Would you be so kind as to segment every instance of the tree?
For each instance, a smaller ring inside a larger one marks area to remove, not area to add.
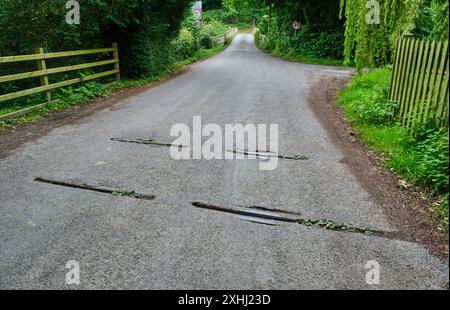
[[[69,50],[79,48],[92,48],[100,46],[108,46],[114,41],[118,42],[121,56],[121,65],[124,73],[133,76],[148,76],[162,71],[170,61],[169,40],[177,35],[184,16],[192,4],[190,0],[80,0],[81,14],[81,25],[67,25],[65,18],[65,1],[57,0],[1,0],[0,5],[0,43],[0,55],[33,53],[36,47],[44,47],[50,51]]]
[[[366,20],[367,9],[365,0],[341,0],[342,9],[345,11],[346,22],[345,43],[345,58],[347,63],[354,61],[358,68],[365,66],[374,67],[383,65],[391,61],[391,59],[397,38],[406,33],[410,33],[417,36],[438,39],[443,39],[448,38],[448,0],[382,0],[380,8],[380,24],[368,24]]]

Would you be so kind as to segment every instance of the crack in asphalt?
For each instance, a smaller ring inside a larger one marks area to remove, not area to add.
[[[225,151],[230,152],[236,154],[242,154],[248,156],[255,156],[260,159],[264,159],[268,160],[272,158],[276,158],[288,160],[300,160],[298,161],[310,160],[310,158],[306,156],[302,155],[285,156],[270,152],[271,151],[260,151],[256,150],[255,152],[247,150],[227,150]]]
[[[244,150],[239,150],[233,149],[235,150],[226,150],[226,152],[237,154],[241,154],[247,156],[253,156],[259,159],[265,160],[269,160],[272,158],[277,158],[287,160],[294,160],[301,161],[310,160],[310,158],[306,156],[302,155],[297,155],[289,156],[281,155],[267,151],[258,150],[254,151]],[[151,139],[140,139],[118,138],[110,138],[111,141],[123,143],[129,143],[160,147],[176,147],[180,150],[183,148],[190,148],[190,146],[182,145],[178,145],[170,143],[166,143]]]
[[[406,239],[398,232],[390,232],[375,230],[368,228],[363,228],[343,223],[338,223],[330,219],[318,219],[304,218],[301,213],[292,212],[280,209],[257,206],[250,206],[240,205],[236,208],[233,208],[205,203],[199,202],[191,202],[191,205],[198,208],[211,210],[238,215],[238,218],[249,222],[272,226],[278,226],[283,223],[294,223],[309,227],[319,228],[328,230],[377,236],[395,240],[412,241],[408,238]],[[134,191],[125,191],[120,189],[99,185],[84,183],[72,180],[59,180],[40,177],[36,177],[33,181],[54,185],[77,189],[85,190],[113,195],[119,197],[126,197],[144,200],[154,200],[157,196],[137,193]]]
[[[148,195],[136,193],[135,191],[126,191],[118,189],[108,187],[104,186],[100,186],[73,181],[66,181],[62,180],[48,179],[40,177],[36,177],[33,181],[49,184],[71,188],[85,190],[102,193],[109,194],[120,197],[126,197],[144,200],[151,200],[155,199],[155,195]]]
[[[260,224],[264,224],[273,226],[277,226],[277,222],[294,223],[309,227],[321,228],[327,230],[351,233],[356,233],[368,235],[372,235],[394,239],[397,235],[396,233],[374,230],[370,228],[363,228],[343,223],[337,223],[330,219],[316,219],[304,218],[302,214],[278,209],[255,206],[238,206],[238,208],[233,208],[198,202],[192,202],[191,205],[198,208],[211,210],[239,215],[241,219],[242,219]],[[267,222],[268,219],[272,222]]]
[[[175,144],[159,142],[155,140],[151,139],[137,139],[117,138],[110,138],[111,141],[123,143],[129,143],[145,145],[151,146],[162,147],[176,147],[179,149],[185,148],[189,148],[189,146],[181,145],[175,145]]]

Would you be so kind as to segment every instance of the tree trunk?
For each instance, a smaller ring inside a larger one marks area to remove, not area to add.
[[[305,20],[308,26],[310,26],[310,21],[308,13],[306,8],[305,7],[302,9]]]

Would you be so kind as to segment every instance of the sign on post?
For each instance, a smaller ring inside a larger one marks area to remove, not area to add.
[[[197,22],[197,26],[200,27],[201,27],[202,19],[202,1],[195,1],[193,7],[193,13],[195,17]]]

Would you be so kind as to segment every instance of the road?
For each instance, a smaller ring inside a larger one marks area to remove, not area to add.
[[[0,289],[7,289],[301,289],[388,289],[445,288],[448,282],[448,266],[420,245],[379,235],[330,230],[293,223],[268,220],[266,224],[250,222],[237,214],[195,207],[190,202],[198,202],[234,210],[244,206],[258,206],[296,213],[307,219],[327,219],[357,227],[389,232],[398,230],[343,163],[341,154],[308,106],[306,97],[313,77],[319,74],[349,74],[343,69],[287,62],[264,54],[257,49],[250,34],[239,34],[227,50],[212,58],[192,65],[186,73],[139,94],[115,107],[98,112],[81,123],[61,126],[36,141],[23,145],[15,153],[0,161]],[[111,138],[150,139],[171,144],[170,129],[179,122],[191,126],[194,116],[201,116],[203,124],[279,124],[279,154],[303,154],[308,160],[280,160],[275,171],[259,171],[259,160],[173,160],[167,147],[112,141]],[[36,177],[105,186],[155,196],[155,200],[145,200],[34,181]],[[73,260],[80,263],[80,284],[66,284],[67,262]],[[366,283],[367,261],[379,262],[380,284],[373,285]]]

